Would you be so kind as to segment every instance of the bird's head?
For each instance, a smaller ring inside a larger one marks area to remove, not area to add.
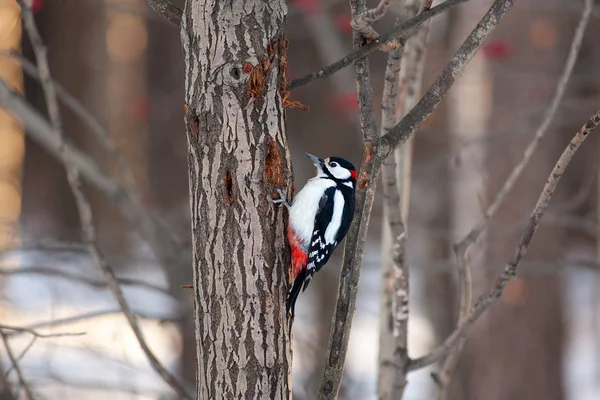
[[[320,158],[308,153],[305,154],[311,159],[317,169],[317,176],[329,178],[343,183],[346,182],[351,182],[354,188],[357,177],[357,173],[353,164],[343,158],[337,157],[331,157],[324,159]]]

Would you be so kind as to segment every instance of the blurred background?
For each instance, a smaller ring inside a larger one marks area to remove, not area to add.
[[[519,0],[459,79],[437,111],[422,126],[415,138],[408,250],[411,272],[409,354],[414,357],[424,354],[453,331],[457,319],[454,257],[451,248],[477,221],[534,134],[555,91],[583,5],[583,0]],[[37,338],[28,333],[2,329],[32,389],[42,399],[175,399],[170,389],[151,368],[99,272],[82,245],[77,211],[62,166],[36,143],[25,137],[21,124],[0,109],[0,326],[28,327],[42,333],[80,333],[84,335]],[[599,159],[600,143],[595,133],[576,156],[560,184],[516,280],[511,282],[499,300],[470,331],[451,390],[451,399],[599,400],[600,396],[600,210]],[[152,11],[143,0],[34,0],[35,17],[46,45],[53,77],[105,127],[132,170],[146,212],[155,215],[176,238],[181,254],[190,254],[186,141],[184,125],[184,73],[178,29]],[[149,247],[110,202],[91,186],[85,189],[92,200],[100,246],[120,277],[136,279],[123,287],[153,351],[168,368],[193,386],[195,375],[195,348],[190,291],[180,287],[191,283],[191,265],[175,272],[160,268]],[[597,0],[573,75],[546,138],[471,256],[475,297],[487,291],[513,252],[549,172],[571,136],[600,106],[600,4]],[[304,153],[347,158],[358,166],[362,152],[358,127],[355,81],[350,67],[325,80],[294,90],[293,98],[309,106],[311,111],[287,110],[288,133],[297,188],[315,173]],[[382,217],[381,196],[377,198],[372,215],[341,400],[376,399]],[[346,0],[290,0],[288,13],[289,79],[296,78],[335,61],[351,50],[350,11]],[[341,255],[340,249],[298,303],[294,347],[294,399],[313,399],[320,380],[335,298]],[[432,20],[422,87],[427,88],[490,5],[491,0],[472,0]],[[0,0],[0,78],[24,93],[29,102],[45,113],[42,89],[6,52],[21,49],[24,57],[34,61],[31,45],[16,22],[14,0]],[[65,132],[76,145],[114,173],[115,167],[86,124],[69,108],[62,107]],[[429,375],[435,366],[409,374],[406,400],[432,399],[436,387]],[[370,56],[376,115],[379,120],[386,54],[374,53]],[[0,400],[15,400],[5,386],[17,380],[4,346],[0,349]],[[381,33],[391,28],[401,9],[394,4],[386,17],[374,26]],[[184,0],[172,0],[182,8]]]

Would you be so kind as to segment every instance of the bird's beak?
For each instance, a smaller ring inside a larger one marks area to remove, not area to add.
[[[316,167],[320,169],[324,164],[324,160],[320,158],[309,153],[307,153],[305,154],[309,157]]]

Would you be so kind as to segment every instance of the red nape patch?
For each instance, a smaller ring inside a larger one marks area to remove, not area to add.
[[[355,170],[351,170],[350,172],[353,179],[356,180],[357,178],[357,172]]]

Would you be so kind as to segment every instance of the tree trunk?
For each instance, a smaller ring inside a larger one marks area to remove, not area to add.
[[[199,399],[289,399],[291,391],[291,348],[284,302],[288,287],[289,250],[285,238],[286,212],[269,203],[275,187],[286,187],[291,180],[291,163],[287,143],[281,87],[285,88],[286,46],[284,32],[287,9],[283,0],[266,3],[258,0],[226,2],[215,0],[187,1],[182,24],[182,37],[186,75],[186,120],[193,248],[195,314],[198,366],[197,395]]]

